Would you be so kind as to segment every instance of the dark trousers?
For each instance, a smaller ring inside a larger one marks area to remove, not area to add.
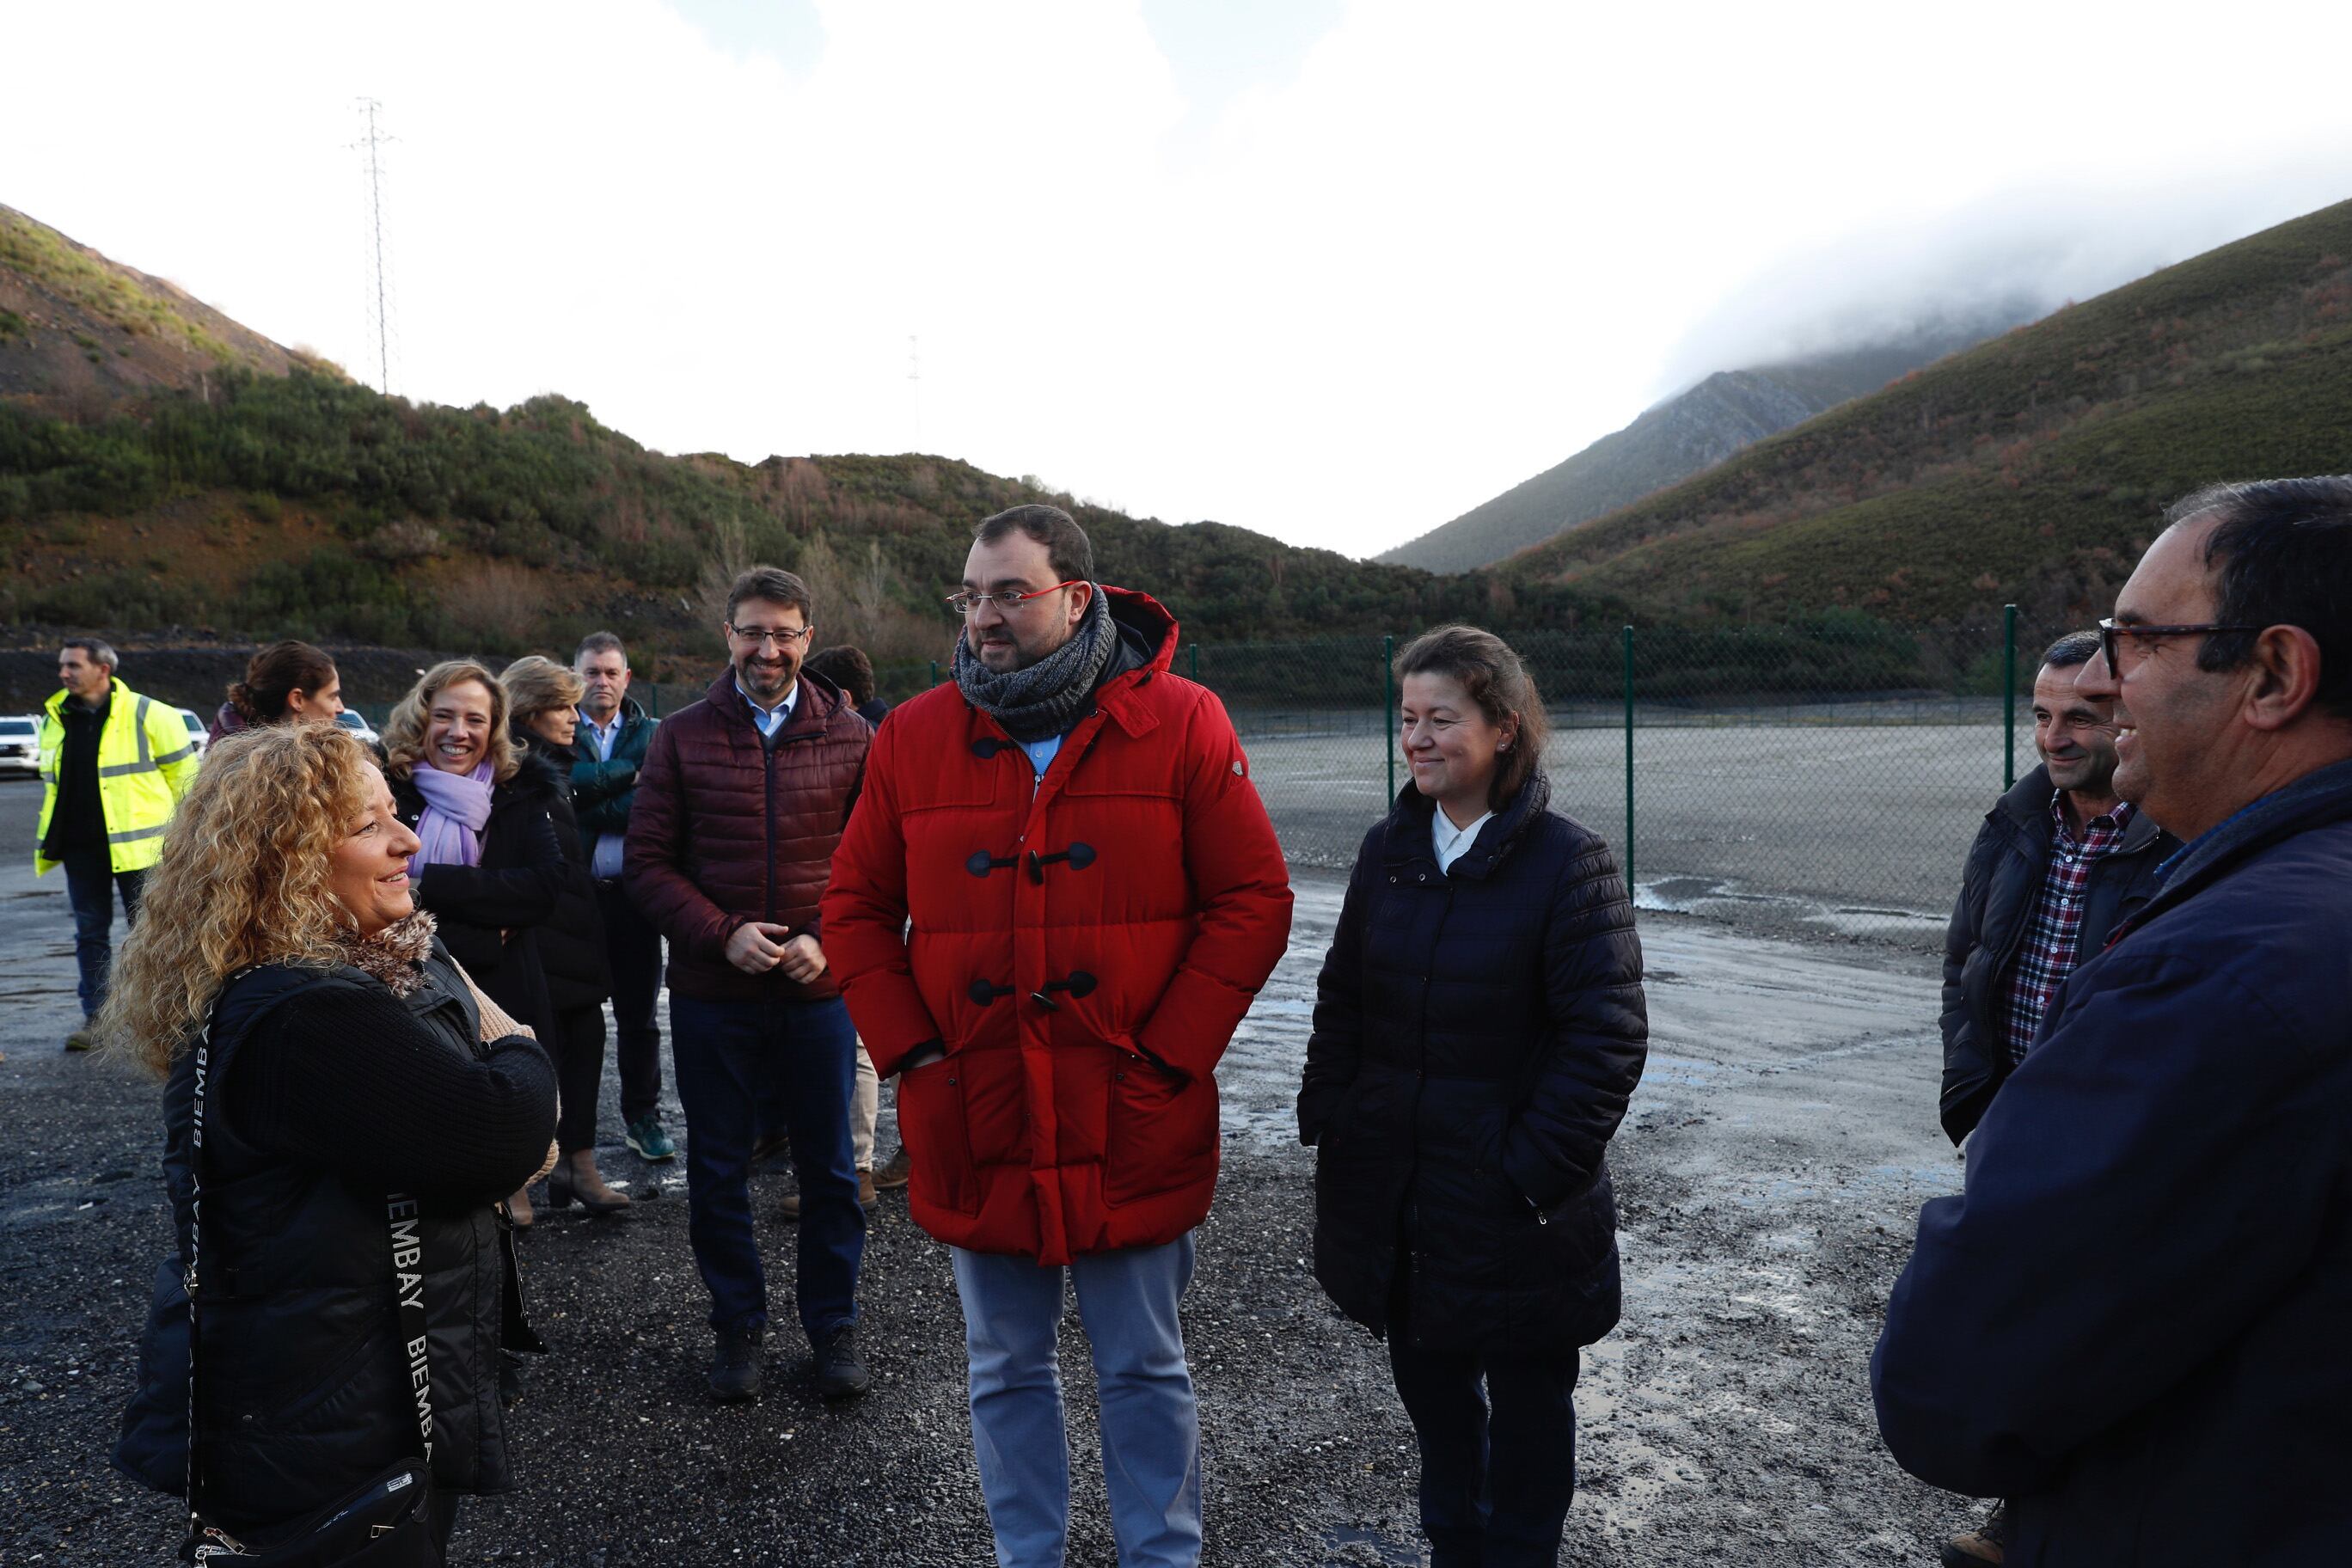
[[[732,1003],[701,1001],[671,994],[672,1052],[677,1092],[686,1115],[690,1243],[712,1300],[712,1326],[764,1325],[769,1312],[748,1186],[756,1105],[770,1098],[782,1107],[799,1171],[803,1210],[798,1230],[797,1303],[800,1321],[813,1342],[856,1317],[856,1288],[866,1229],[854,1164],[849,1119],[855,1081],[856,1033],[841,1001]]]
[[[645,919],[618,880],[598,881],[596,894],[605,936],[610,973],[622,1116],[625,1125],[657,1112],[662,1090],[659,1028],[656,1010],[663,975],[663,942],[658,931]]]
[[[558,1038],[552,1043],[560,1100],[557,1142],[560,1151],[567,1154],[596,1146],[599,1103],[606,1038],[603,1006],[599,1004],[565,1009],[557,1014]]]
[[[95,1015],[104,999],[111,956],[110,937],[113,899],[119,892],[127,928],[134,924],[146,870],[113,871],[109,848],[101,846],[67,851],[61,859],[75,930],[75,948],[79,972],[79,997],[86,1018]]]
[[[1432,1545],[1431,1568],[1552,1568],[1575,1485],[1573,1391],[1579,1359],[1504,1359],[1412,1348],[1402,1322],[1395,1322],[1388,1341],[1397,1390],[1415,1429],[1422,1467],[1419,1499],[1423,1528]]]

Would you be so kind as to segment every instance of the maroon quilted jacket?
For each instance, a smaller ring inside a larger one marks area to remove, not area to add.
[[[857,792],[873,731],[830,681],[803,673],[792,715],[771,747],[764,743],[730,669],[712,684],[706,698],[667,718],[656,731],[640,773],[626,839],[625,885],[641,910],[669,940],[668,980],[674,994],[705,1001],[816,1000],[840,994],[830,972],[805,986],[774,971],[753,976],[727,962],[728,938],[747,921],[769,921],[821,938],[818,910],[832,858]]]

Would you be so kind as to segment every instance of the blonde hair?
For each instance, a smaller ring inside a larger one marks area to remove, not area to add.
[[[470,660],[447,660],[430,668],[393,710],[380,735],[389,763],[387,771],[406,776],[425,756],[427,717],[433,701],[447,688],[468,680],[481,683],[490,696],[491,723],[485,757],[491,763],[494,782],[505,783],[516,775],[521,754],[510,733],[509,695],[501,681],[482,664]]]
[[[139,920],[118,952],[96,1030],[109,1049],[133,1057],[159,1077],[192,1039],[223,984],[238,970],[270,962],[331,968],[353,929],[352,918],[330,890],[333,850],[371,803],[372,756],[340,725],[258,726],[215,742],[172,821],[158,863],[146,879]]]
[[[585,692],[585,682],[572,669],[541,656],[530,655],[510,663],[500,678],[508,691],[511,708],[509,721],[515,727],[523,727],[537,714],[577,707]]]

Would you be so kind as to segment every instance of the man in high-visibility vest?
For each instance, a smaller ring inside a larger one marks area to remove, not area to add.
[[[37,742],[39,773],[44,785],[34,859],[37,877],[62,864],[74,921],[84,1026],[67,1037],[67,1050],[87,1049],[92,1041],[87,1021],[102,1003],[110,959],[111,904],[119,891],[127,925],[135,921],[144,873],[159,859],[165,830],[178,801],[194,779],[198,764],[193,738],[176,708],[132,691],[113,676],[119,655],[107,642],[78,637],[64,644],[58,668],[63,689],[47,700]]]

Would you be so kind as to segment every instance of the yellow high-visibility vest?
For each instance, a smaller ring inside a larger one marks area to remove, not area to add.
[[[149,868],[159,859],[166,829],[177,803],[194,779],[198,766],[195,743],[177,709],[133,691],[118,679],[112,681],[110,708],[100,734],[98,754],[98,784],[113,870],[120,872]],[[62,689],[47,700],[37,743],[38,767],[44,789],[35,842],[35,874],[43,875],[56,864],[40,854],[57,802],[64,733],[61,710],[68,695]]]

